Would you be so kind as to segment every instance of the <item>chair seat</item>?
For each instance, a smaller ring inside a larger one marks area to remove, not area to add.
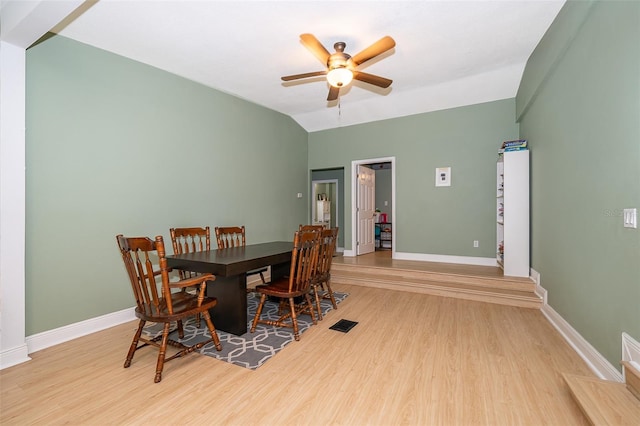
[[[178,293],[172,293],[172,298],[173,315],[169,315],[165,299],[161,298],[161,304],[162,308],[159,313],[154,306],[146,303],[143,305],[144,311],[136,307],[136,317],[147,321],[160,322],[174,321],[178,318],[190,315],[194,315],[203,309],[210,309],[217,305],[217,299],[213,298],[205,298],[199,307],[198,305],[197,296],[187,293],[180,292]]]
[[[298,291],[289,291],[289,278],[283,278],[278,280],[270,282],[271,283],[256,286],[254,290],[259,293],[282,298],[297,297],[305,294],[307,291],[306,289],[302,289]]]

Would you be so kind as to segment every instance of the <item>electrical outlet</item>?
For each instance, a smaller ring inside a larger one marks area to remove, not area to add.
[[[479,246],[479,242],[478,240],[474,240],[473,242],[473,246],[474,248],[478,248]]]
[[[297,192],[297,198],[302,198],[303,194],[299,192],[298,194]]]

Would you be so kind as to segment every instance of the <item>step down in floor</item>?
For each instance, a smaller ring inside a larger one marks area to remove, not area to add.
[[[636,426],[640,424],[640,366],[637,367],[630,362],[622,361],[625,383],[600,379],[591,377],[563,374],[564,379],[574,399],[590,422],[594,425],[632,425]]]
[[[349,264],[333,262],[331,275],[333,283],[365,286],[405,291],[493,303],[530,308],[540,309],[542,305],[542,298],[535,293],[536,285],[531,279],[515,277],[496,277],[477,275],[447,273],[395,267],[390,268],[365,265]]]

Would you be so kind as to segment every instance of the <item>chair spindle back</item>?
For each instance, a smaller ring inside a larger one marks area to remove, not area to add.
[[[211,236],[209,226],[203,227],[170,228],[170,232],[174,254],[190,253],[210,250],[210,242]],[[184,270],[178,270],[178,274],[181,280],[182,279],[190,278],[198,275],[198,273]]]
[[[326,280],[330,270],[334,253],[335,251],[338,228],[333,228],[331,229],[324,229],[320,235],[320,245],[316,270],[318,278]]]
[[[164,244],[162,236],[157,236],[154,241],[146,237],[132,237],[128,238],[118,234],[117,240],[124,264],[130,280],[138,310],[151,316],[159,314],[166,309],[171,315],[173,312],[170,287]],[[160,270],[154,270],[153,260],[157,258]],[[156,282],[156,276],[160,276],[160,282]]]
[[[316,269],[317,265],[320,242],[320,233],[314,230],[312,231],[297,231],[294,235],[294,246],[292,252],[289,286],[289,292],[308,291],[310,287],[310,282],[312,275]]]
[[[300,224],[299,227],[299,231],[309,231],[311,230],[322,231],[326,228],[325,227],[324,225],[306,225]]]
[[[234,247],[240,247],[246,245],[245,226],[233,226],[231,227],[216,227],[215,230],[217,244],[219,249]]]

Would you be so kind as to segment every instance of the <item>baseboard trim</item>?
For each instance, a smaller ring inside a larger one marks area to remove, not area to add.
[[[536,288],[535,292],[543,299],[543,305],[541,311],[554,328],[558,331],[565,340],[586,363],[593,372],[601,379],[612,380],[620,382],[623,380],[621,373],[605,358],[585,339],[559,314],[548,304],[548,292],[541,284],[541,277],[539,272],[531,268],[530,271],[530,277],[536,284]]]
[[[530,279],[535,282],[536,286],[534,293],[537,295],[541,298],[543,302],[543,306],[548,304],[547,303],[547,291],[541,285],[541,280],[540,275],[537,271],[532,268],[530,270]]]
[[[134,311],[134,308],[128,308],[123,310],[93,318],[33,335],[27,336],[26,341],[29,354],[62,343],[112,327],[136,319]]]
[[[403,252],[393,252],[393,258],[399,260],[422,261],[459,264],[483,266],[498,266],[495,258],[472,257],[466,256],[439,255],[435,254],[409,253]],[[351,250],[343,250],[343,256],[348,257],[356,257],[355,251]]]
[[[628,361],[640,365],[640,343],[634,339],[627,333],[623,331],[622,336],[622,361]]]
[[[495,258],[474,257],[431,254],[396,252],[394,259],[402,260],[421,261],[460,264],[482,266],[498,266]]]
[[[30,359],[27,355],[68,341],[94,333],[127,322],[136,320],[134,307],[93,318],[26,337],[26,343],[24,346],[24,355],[15,355],[2,353],[2,357],[0,369],[5,367],[5,361],[7,367],[27,361]],[[256,285],[261,283],[260,277],[256,275],[248,280],[248,284]],[[265,280],[270,281],[270,268],[265,274]],[[15,357],[16,361],[10,361]]]
[[[586,363],[590,368],[600,379],[611,380],[619,382],[623,382],[622,374],[607,360],[587,341],[566,321],[551,307],[545,303],[541,311],[549,321],[564,338],[567,342]]]
[[[17,347],[6,350],[0,352],[0,370],[20,364],[32,359],[28,355],[28,348],[26,343]]]

